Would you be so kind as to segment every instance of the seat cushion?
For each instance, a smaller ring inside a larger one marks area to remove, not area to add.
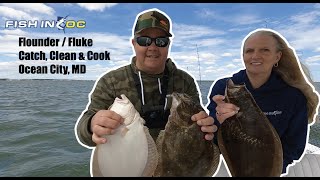
[[[283,177],[320,177],[320,151],[316,151],[318,152],[313,152],[313,154],[305,154],[300,162],[298,162],[292,166],[289,167],[289,170],[287,175],[283,175]],[[215,175],[215,177],[230,177],[230,176],[227,169],[225,164],[224,161],[221,161],[220,167]]]
[[[319,177],[320,175],[320,154],[313,153],[315,154],[305,154],[300,162],[298,162],[294,165],[289,167],[289,170],[287,175],[283,177]]]

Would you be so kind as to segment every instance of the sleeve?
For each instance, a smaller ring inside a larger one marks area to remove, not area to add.
[[[84,144],[92,147],[96,145],[92,140],[91,122],[92,117],[96,114],[97,111],[104,109],[108,109],[111,104],[113,103],[115,96],[114,90],[112,82],[105,77],[103,77],[98,80],[90,96],[90,100],[87,106],[87,108],[83,113],[76,127],[78,139]]]
[[[192,97],[193,100],[200,104],[200,93],[199,95],[200,90],[196,83],[196,80],[188,73],[180,69],[176,75],[174,75],[173,83],[174,83],[173,91],[182,92],[187,94]],[[181,80],[182,78],[182,82]]]
[[[297,101],[295,104],[295,109],[291,112],[293,113],[290,120],[289,121],[288,127],[281,139],[283,150],[283,172],[281,173],[285,173],[286,171],[287,166],[293,162],[293,160],[297,160],[300,158],[304,151],[306,145],[306,141],[308,129],[307,103],[305,96],[301,93],[302,94],[298,96]]]
[[[216,95],[224,95],[224,90],[226,85],[225,83],[222,79],[217,81],[216,82],[212,87],[209,93],[210,93],[209,98],[209,102],[210,102],[207,108],[209,112],[209,116],[213,117],[214,119],[214,123],[218,128],[220,127],[220,123],[219,122],[216,118],[216,108],[217,104],[212,100],[212,97]],[[217,130],[214,134],[214,138],[213,140],[215,144],[219,144],[217,142]]]
[[[187,94],[190,94],[200,105],[200,98],[201,98],[199,93],[200,91],[200,90],[197,86],[195,82],[195,80],[191,81],[191,82],[188,88],[187,87],[188,91],[187,89]]]

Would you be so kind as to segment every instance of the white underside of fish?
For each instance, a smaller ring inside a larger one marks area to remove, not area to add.
[[[92,166],[92,176],[119,177],[119,176],[124,177],[152,176],[154,170],[157,164],[157,151],[156,146],[148,130],[144,125],[144,121],[129,100],[123,95],[122,99],[116,98],[114,104],[109,108],[125,118],[124,123],[117,128],[114,134],[106,136],[108,143],[97,145],[93,152],[91,168]]]

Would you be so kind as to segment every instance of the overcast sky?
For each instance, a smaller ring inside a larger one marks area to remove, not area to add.
[[[106,4],[102,3],[96,4],[71,4],[67,3],[19,4],[9,3],[11,4],[0,4],[0,78],[20,79],[33,78],[74,79],[84,79],[95,80],[103,73],[112,69],[129,63],[133,52],[130,40],[132,33],[132,29],[136,15],[142,11],[152,8],[157,8],[169,15],[173,23],[172,29],[174,36],[170,56],[180,68],[187,70],[198,80],[211,80],[237,72],[240,68],[244,68],[240,54],[242,40],[250,32],[258,28],[270,28],[282,34],[296,51],[300,59],[310,70],[313,80],[320,82],[320,4],[316,3],[298,4],[291,3],[285,4],[277,3],[273,4],[259,3],[218,3],[202,4],[190,3],[150,3],[142,4],[134,3]],[[69,52],[84,52],[91,51],[102,52],[109,51],[111,60],[107,61],[50,61],[20,61],[17,53],[22,50],[28,52],[32,51],[36,52],[41,50],[47,52],[54,50]],[[68,16],[66,20],[86,20],[86,27],[82,29],[66,29],[65,33],[57,28],[5,28],[5,20],[57,20],[58,16],[64,17]],[[18,47],[18,37],[35,38],[44,38],[48,37],[62,40],[64,37],[93,38],[93,47]],[[44,65],[59,64],[66,66],[73,64],[86,64],[86,74],[80,75],[63,75],[59,74],[35,75],[19,74],[19,64],[40,66]]]

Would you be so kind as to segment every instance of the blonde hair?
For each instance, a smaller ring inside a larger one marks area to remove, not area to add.
[[[299,89],[303,93],[306,98],[307,102],[308,118],[308,122],[309,124],[313,123],[316,118],[318,108],[319,104],[319,96],[314,89],[314,83],[311,78],[308,68],[300,62],[295,54],[294,50],[288,44],[285,39],[278,34],[270,30],[263,29],[265,30],[259,30],[250,35],[249,37],[254,34],[260,34],[270,36],[274,38],[277,43],[277,50],[282,52],[282,55],[278,63],[278,66],[273,68],[274,71],[277,72],[286,83],[291,86]]]

